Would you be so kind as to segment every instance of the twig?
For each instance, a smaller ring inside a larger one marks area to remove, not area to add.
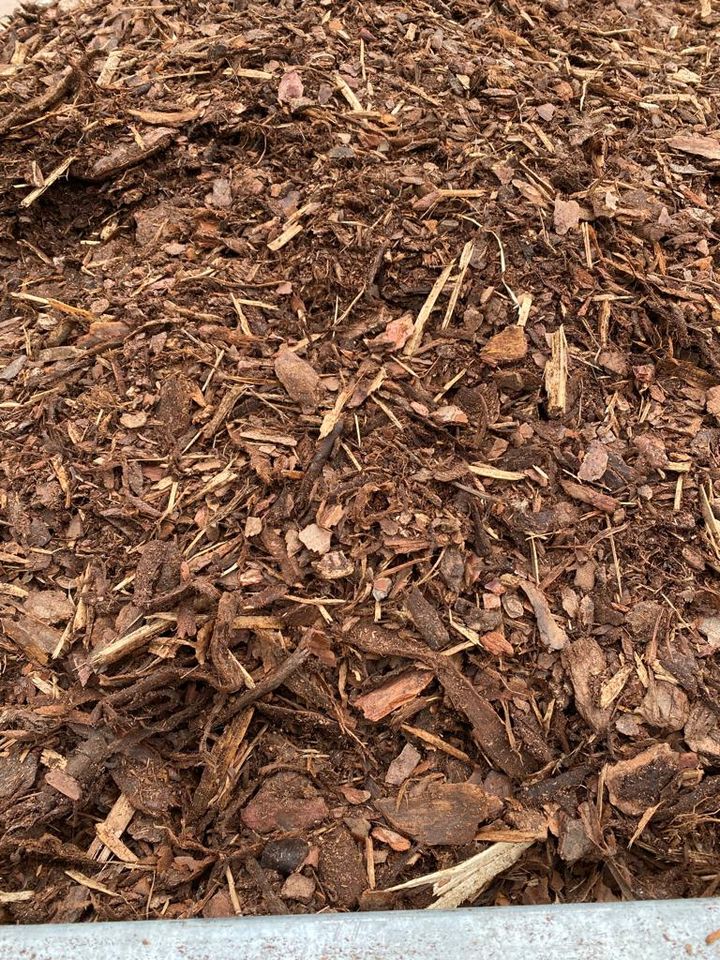
[[[52,170],[44,180],[43,184],[35,189],[20,201],[20,205],[25,208],[29,207],[53,185],[69,168],[72,163],[76,158],[73,154],[61,162],[57,167]]]
[[[216,725],[223,725],[239,712],[279,687],[301,667],[310,656],[310,649],[302,644],[267,676],[257,683],[255,687],[246,691],[233,700],[216,720]]]
[[[551,351],[551,357],[545,365],[545,385],[548,396],[548,402],[549,408],[565,412],[567,401],[567,380],[568,374],[567,343],[563,325],[561,325],[556,332],[550,335]]]
[[[473,241],[468,241],[463,250],[460,257],[458,275],[448,305],[446,312],[441,325],[441,329],[445,330],[449,325],[460,295],[463,283],[475,249]]]
[[[305,472],[296,496],[296,503],[299,509],[303,509],[307,503],[312,489],[331,453],[336,441],[342,435],[344,428],[344,421],[341,417],[335,424],[331,432],[318,443],[316,450]]]
[[[454,267],[455,262],[453,259],[444,269],[436,281],[417,317],[412,334],[404,349],[404,354],[411,357],[417,350],[420,344],[426,323],[429,318],[437,300],[445,286]]]
[[[75,66],[67,66],[63,72],[58,82],[43,94],[13,111],[5,117],[0,119],[0,135],[4,134],[14,127],[19,125],[38,116],[59,102],[78,80],[79,72]]]

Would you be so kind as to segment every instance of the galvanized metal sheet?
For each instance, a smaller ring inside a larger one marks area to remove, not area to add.
[[[484,960],[663,960],[720,960],[720,899],[549,907],[484,908],[446,912],[428,911],[210,920],[130,922],[121,923],[0,927],[0,960],[193,960],[448,960],[475,956]]]

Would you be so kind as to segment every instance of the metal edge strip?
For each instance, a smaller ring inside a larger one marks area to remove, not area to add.
[[[720,960],[720,899],[712,899],[466,909],[449,912],[415,911],[239,918],[16,926],[0,926],[0,960],[227,960],[445,960],[476,955],[483,960],[621,960]]]

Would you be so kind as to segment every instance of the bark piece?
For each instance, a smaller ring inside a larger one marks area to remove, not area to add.
[[[338,550],[328,552],[319,560],[312,564],[313,568],[322,580],[332,581],[344,579],[350,576],[354,573],[355,567],[353,561],[346,556],[343,551]]]
[[[305,360],[292,351],[284,347],[279,351],[274,364],[275,373],[290,397],[300,405],[304,412],[312,412],[317,409],[320,380],[313,367]]]
[[[0,757],[0,800],[11,798],[18,798],[34,784],[38,764],[37,760],[32,754],[22,760],[14,756]]]
[[[69,775],[59,768],[53,768],[45,776],[45,782],[72,801],[80,801],[82,794],[82,790],[78,781],[73,777]]]
[[[514,649],[501,631],[490,631],[479,638],[479,644],[492,655],[497,657],[504,656],[506,657],[514,655]]]
[[[341,784],[339,790],[348,802],[353,805],[357,805],[365,803],[371,796],[370,791],[358,789],[349,784]]]
[[[394,349],[399,350],[403,348],[412,334],[414,327],[414,319],[412,313],[405,313],[400,317],[392,320],[388,323],[384,332],[378,339],[391,345]]]
[[[458,845],[472,842],[479,824],[498,815],[504,806],[498,798],[487,793],[480,785],[467,783],[463,784],[432,784],[427,790],[413,797],[403,797],[399,802],[394,798],[387,798],[376,801],[375,805],[394,828],[430,846],[443,845]]]
[[[136,210],[133,215],[135,224],[135,240],[142,246],[175,240],[179,240],[184,237],[188,229],[188,223],[183,212],[168,201],[163,201],[157,204]]]
[[[460,598],[455,605],[454,609],[457,614],[467,626],[481,634],[499,629],[502,625],[502,612],[496,608],[487,610],[476,606]],[[523,610],[521,609],[519,615],[522,616]]]
[[[354,701],[354,706],[362,711],[363,715],[372,722],[377,722],[399,707],[415,699],[432,680],[433,675],[432,671],[412,669],[404,672],[398,676],[393,678],[375,690],[361,696]]]
[[[205,918],[216,918],[231,917],[236,914],[228,890],[220,890],[203,906],[202,915]]]
[[[608,453],[607,449],[603,443],[599,441],[592,441],[586,452],[577,475],[579,479],[585,482],[595,482],[601,479],[607,469],[608,463]]]
[[[633,604],[631,609],[627,612],[625,620],[633,635],[642,641],[650,641],[657,632],[662,620],[665,609],[662,605],[654,601],[643,600]]]
[[[556,196],[553,214],[553,219],[555,230],[561,236],[578,227],[581,210],[580,205],[574,200],[566,201]]]
[[[652,680],[645,696],[639,707],[638,712],[650,726],[669,731],[677,731],[683,728],[689,716],[689,703],[687,695],[681,688],[665,681]]]
[[[134,141],[121,145],[106,156],[97,161],[88,173],[80,174],[84,179],[96,182],[105,181],[130,168],[144,162],[169,147],[174,141],[178,135],[177,131],[166,127],[158,127],[157,129],[146,131],[142,139],[142,146]]]
[[[485,362],[492,365],[503,365],[520,361],[527,355],[528,349],[527,338],[524,328],[517,325],[508,327],[499,333],[493,336],[481,350],[480,355]]]
[[[520,581],[519,585],[528,598],[533,608],[536,618],[539,633],[547,648],[552,651],[562,650],[567,644],[568,640],[565,632],[554,619],[547,600],[541,590],[533,584],[527,581]]]
[[[154,754],[142,751],[136,756],[124,756],[120,758],[117,768],[113,770],[113,779],[132,807],[155,818],[164,818],[170,809],[178,803],[177,788],[171,778],[171,772],[167,765]]]
[[[720,616],[716,615],[710,615],[702,618],[698,624],[698,628],[705,637],[709,645],[716,649],[720,649]]]
[[[558,853],[563,860],[570,863],[574,863],[587,857],[595,850],[593,842],[587,834],[582,820],[571,817],[565,816],[561,821],[558,837]]]
[[[706,393],[706,408],[708,412],[713,415],[716,419],[720,419],[720,386],[709,387]]]
[[[423,756],[412,744],[406,743],[402,750],[389,766],[385,776],[385,782],[391,785],[398,786],[405,782],[415,769]]]
[[[430,412],[432,419],[441,424],[448,425],[456,425],[460,424],[464,425],[468,423],[468,418],[466,413],[458,407],[454,405],[444,405]]]
[[[307,778],[293,773],[279,773],[264,782],[255,796],[243,809],[241,819],[246,826],[259,833],[268,833],[276,829],[287,830],[305,830],[323,821],[328,814],[327,804],[317,790]]]
[[[405,608],[413,623],[423,638],[433,650],[441,649],[450,643],[450,636],[435,608],[429,602],[419,589],[412,587],[405,598]]]
[[[571,497],[596,509],[609,514],[612,514],[619,509],[620,503],[617,499],[613,497],[577,483],[561,479],[560,483],[564,491]]]
[[[317,554],[326,554],[329,550],[332,538],[332,532],[319,526],[317,523],[312,523],[300,530],[298,537],[305,547]]]
[[[22,371],[28,362],[28,358],[26,354],[21,354],[11,361],[0,370],[0,381],[9,382],[13,381]]]
[[[372,833],[372,837],[388,845],[393,850],[397,852],[403,852],[409,850],[411,846],[411,842],[394,831],[387,828],[378,826],[373,828]]]
[[[602,682],[607,670],[607,664],[601,647],[593,638],[587,637],[576,641],[568,646],[563,654],[563,662],[569,673],[575,696],[575,702],[577,710],[596,732],[600,733],[606,730],[611,714],[611,707],[601,708]]]
[[[456,593],[461,591],[463,585],[465,572],[465,558],[462,552],[458,548],[450,546],[444,551],[439,567],[439,571],[448,588]]]
[[[320,841],[320,856],[318,870],[321,881],[330,894],[334,903],[345,909],[353,909],[367,884],[365,867],[357,845],[347,828],[341,825],[325,834]]]
[[[693,751],[716,759],[720,758],[720,719],[717,713],[704,704],[696,702],[693,706],[685,726],[684,733],[685,742]]]
[[[134,600],[136,607],[145,607],[155,597],[171,591],[179,585],[182,559],[179,549],[174,542],[157,540],[153,540],[144,545],[135,573],[134,590]]]
[[[191,814],[194,820],[201,818],[207,811],[211,804],[223,808],[228,804],[228,782],[232,780],[231,770],[243,745],[253,713],[251,708],[234,717],[225,727],[205,759],[200,782],[192,797]]]
[[[234,693],[252,684],[247,672],[230,648],[236,636],[236,625],[239,599],[236,594],[224,593],[220,598],[209,646],[209,658],[217,674],[216,686],[225,693]]]
[[[297,901],[304,903],[309,903],[315,891],[315,882],[311,877],[307,877],[301,874],[293,874],[287,878],[280,892],[281,898]]]
[[[680,755],[672,750],[667,743],[659,743],[628,760],[612,765],[607,769],[605,781],[611,804],[630,816],[640,816],[651,806],[659,802],[664,788],[676,777],[680,770]]]
[[[121,425],[129,429],[138,429],[143,427],[147,424],[148,416],[143,410],[135,413],[130,412],[122,414],[120,418]]]
[[[711,160],[720,160],[720,140],[706,136],[676,136],[669,139],[668,143],[673,149]]]
[[[304,93],[304,89],[302,81],[298,72],[294,70],[289,70],[283,76],[280,81],[278,89],[278,101],[281,103],[291,103],[302,98]]]
[[[78,66],[70,65],[65,67],[55,82],[51,85],[39,96],[27,102],[0,119],[0,135],[4,135],[9,130],[18,125],[26,122],[50,109],[62,99],[77,83],[82,75],[82,70],[87,66],[87,60],[85,60],[80,70]]]
[[[303,574],[296,560],[289,556],[286,546],[276,530],[265,524],[260,535],[261,540],[265,548],[280,566],[282,580],[289,585],[300,583],[303,579]]]
[[[29,660],[40,665],[47,664],[50,656],[57,647],[62,635],[61,631],[45,623],[30,617],[22,616],[15,621],[7,619],[0,620],[0,633],[14,642]]]
[[[26,613],[35,618],[49,624],[65,623],[74,613],[74,607],[72,603],[62,591],[58,590],[32,591],[24,603],[24,609]]]

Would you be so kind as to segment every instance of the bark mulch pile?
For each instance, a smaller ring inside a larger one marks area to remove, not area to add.
[[[709,0],[305,2],[61,0],[57,7],[17,14],[0,38],[0,447],[0,915],[5,922],[204,916],[480,904],[540,903],[708,895],[720,888],[720,486],[720,380],[717,185],[720,168],[718,17]]]

